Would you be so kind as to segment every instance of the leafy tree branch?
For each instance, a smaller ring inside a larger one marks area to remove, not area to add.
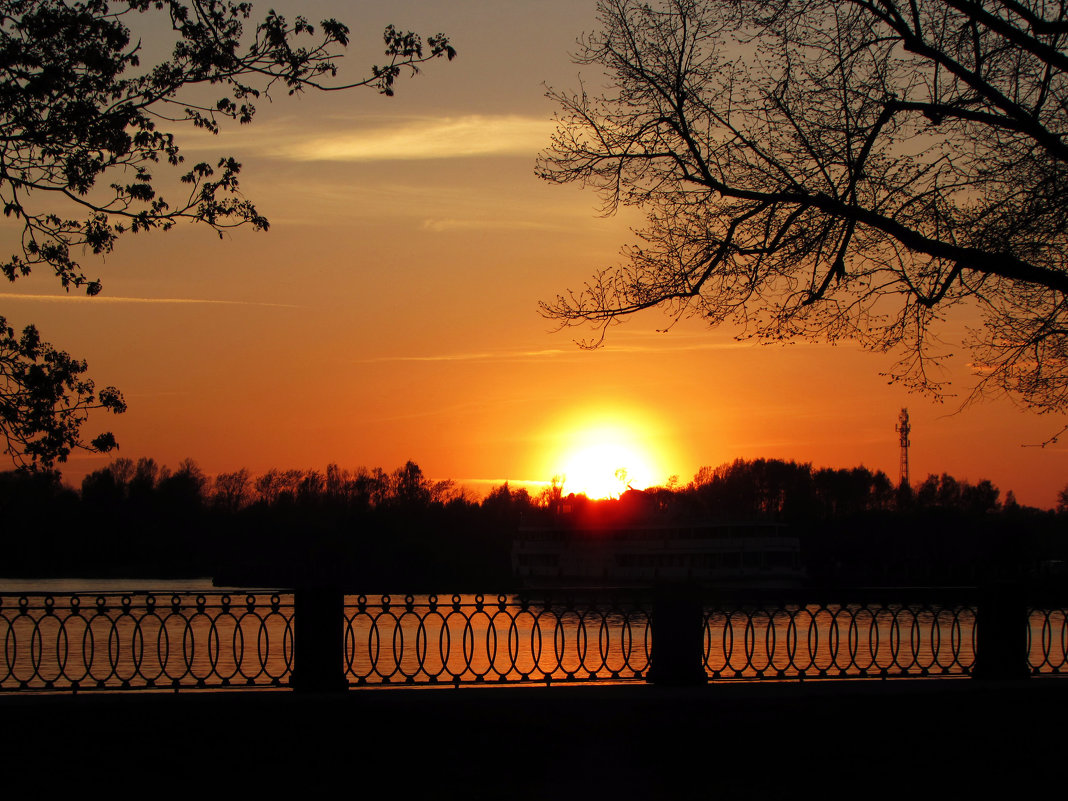
[[[391,96],[401,75],[414,74],[429,60],[454,57],[456,52],[442,33],[426,38],[388,26],[383,35],[385,60],[356,80],[339,80],[342,52],[349,41],[349,28],[332,18],[314,26],[302,15],[289,20],[272,10],[259,22],[252,22],[252,4],[225,0],[0,0],[0,202],[5,216],[17,222],[20,237],[17,251],[0,259],[0,271],[11,283],[41,267],[52,271],[63,287],[97,295],[103,284],[86,273],[81,254],[97,256],[111,252],[122,234],[168,229],[183,220],[206,224],[220,233],[239,225],[266,231],[269,222],[240,190],[241,164],[231,156],[188,165],[170,125],[187,125],[217,134],[223,122],[251,123],[259,100],[280,89],[291,95],[309,89],[334,90],[366,87]],[[122,410],[111,394],[94,396],[91,383],[71,377],[84,372],[84,363],[68,358],[63,385],[74,395],[56,394],[51,423],[39,406],[32,413],[18,405],[27,397],[12,389],[2,409],[9,454],[19,463],[30,466],[64,460],[72,447],[86,447],[77,433],[86,409]],[[141,14],[167,19],[174,44],[169,57],[153,66],[141,64],[142,45],[130,30]],[[2,373],[17,385],[26,373],[33,348],[8,336]],[[177,185],[162,187],[158,170],[180,170]],[[26,425],[40,424],[40,440]]]

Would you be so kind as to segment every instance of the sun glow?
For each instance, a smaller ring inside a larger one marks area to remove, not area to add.
[[[555,471],[563,476],[563,492],[584,494],[593,499],[617,497],[629,488],[643,489],[664,481],[655,448],[651,443],[651,427],[643,424],[636,418],[622,416],[606,420],[603,415],[598,415],[601,419],[597,423],[578,422],[569,427],[562,435],[563,442],[555,464]]]

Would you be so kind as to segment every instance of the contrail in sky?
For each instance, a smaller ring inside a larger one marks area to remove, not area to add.
[[[0,300],[20,300],[50,302],[80,302],[100,304],[105,303],[149,304],[191,304],[214,305],[232,305],[289,308],[302,308],[298,305],[249,301],[185,298],[162,298],[134,297],[69,295],[26,294],[10,293],[0,293]]]
[[[468,156],[511,155],[531,156],[539,151],[548,140],[554,126],[552,120],[514,115],[466,115],[468,116],[435,118],[415,117],[387,125],[354,130],[335,131],[311,140],[305,134],[275,145],[274,154],[300,161],[374,161],[444,159]]]
[[[360,360],[356,363],[418,362],[480,361],[515,359],[520,358],[536,358],[546,356],[564,355],[571,352],[560,349],[545,349],[528,351],[461,353],[421,355],[405,355],[376,357]]]
[[[530,359],[568,357],[581,353],[582,349],[577,348],[555,348],[535,350],[488,352],[477,352],[417,355],[404,355],[375,357],[355,361],[363,364],[404,362],[412,362],[503,361],[517,359]],[[650,353],[726,350],[753,347],[751,344],[738,342],[718,343],[703,343],[648,345],[606,345],[598,350],[611,354]]]

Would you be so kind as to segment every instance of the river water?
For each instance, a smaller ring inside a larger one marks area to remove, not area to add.
[[[259,590],[214,587],[208,578],[175,582],[82,579],[0,580],[1,689],[91,687],[287,686],[293,658],[292,596]],[[648,672],[652,638],[648,604],[599,598],[581,603],[524,603],[515,596],[346,596],[345,670],[352,685],[594,680],[609,681],[643,679]],[[966,675],[975,660],[976,630],[974,611],[969,607],[822,605],[706,609],[705,667],[712,680],[733,680],[944,675]],[[1029,662],[1043,671],[1065,670],[1068,630],[1063,609],[1031,613]],[[20,593],[26,593],[30,602],[20,609]]]

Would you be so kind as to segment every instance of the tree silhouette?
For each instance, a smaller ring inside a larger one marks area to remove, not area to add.
[[[391,502],[403,508],[421,508],[429,504],[431,497],[431,485],[424,476],[420,467],[414,461],[408,460],[404,466],[393,472],[391,485],[392,487]]]
[[[240,470],[227,473],[221,473],[216,476],[212,484],[212,501],[216,507],[229,512],[234,512],[244,507],[248,502],[252,494],[251,476],[247,469],[243,468]]]
[[[364,591],[447,587],[450,582],[506,587],[511,580],[510,545],[525,527],[584,537],[592,530],[685,527],[694,522],[782,524],[782,535],[798,537],[805,565],[814,580],[889,583],[928,581],[957,583],[1024,575],[1041,561],[1068,559],[1063,527],[1067,488],[1058,498],[1058,513],[1018,505],[1010,491],[1000,505],[998,489],[985,479],[973,484],[946,474],[929,476],[903,503],[887,475],[861,467],[832,469],[774,459],[735,460],[713,469],[703,468],[687,488],[630,490],[617,499],[594,500],[573,494],[545,504],[507,483],[492,488],[480,503],[425,477],[414,460],[393,471],[338,468],[266,471],[274,496],[256,496],[248,469],[207,478],[190,459],[171,469],[150,459],[119,459],[85,477],[80,495],[64,487],[54,471],[0,473],[0,545],[10,575],[200,576],[211,574],[226,582],[289,585],[311,566]],[[379,485],[377,501],[371,502],[370,486]],[[743,525],[731,536],[746,536]]]
[[[108,452],[116,446],[113,435],[105,432],[87,442],[82,437],[81,428],[90,411],[99,408],[118,414],[125,410],[124,397],[112,386],[97,392],[93,381],[84,376],[86,364],[42,341],[35,326],[27,326],[19,336],[0,316],[0,433],[4,437],[3,452],[20,468],[51,470],[56,461],[63,462],[74,448],[81,448],[97,452]]]
[[[644,208],[649,223],[620,267],[599,272],[584,288],[542,305],[544,313],[565,325],[590,323],[601,329],[633,312],[659,305],[673,316],[696,315],[715,325],[732,320],[758,340],[853,338],[872,350],[894,353],[893,377],[936,394],[941,384],[930,368],[941,356],[931,330],[955,305],[978,311],[984,323],[966,339],[978,379],[973,392],[1006,392],[1039,412],[1068,410],[1068,14],[1060,3],[954,0],[757,0],[753,2],[600,0],[600,30],[581,39],[576,61],[604,68],[609,85],[603,96],[551,91],[561,110],[556,134],[538,165],[544,179],[592,186],[601,193],[606,213],[623,204]]]
[[[240,164],[231,156],[187,166],[174,134],[161,127],[186,124],[217,133],[223,121],[250,122],[256,113],[254,101],[282,90],[291,95],[309,88],[328,90],[368,87],[392,96],[397,78],[429,60],[456,54],[442,34],[426,38],[388,26],[384,34],[386,61],[355,82],[337,82],[341,50],[348,44],[349,28],[334,19],[322,20],[317,31],[303,16],[290,21],[271,10],[259,24],[250,25],[251,5],[223,0],[85,0],[69,3],[58,0],[0,0],[0,46],[4,67],[0,82],[0,198],[4,213],[21,227],[20,251],[0,260],[0,272],[12,282],[41,266],[53,271],[64,288],[99,294],[102,282],[88,276],[76,257],[78,249],[97,255],[108,254],[123,233],[169,229],[181,219],[207,224],[219,232],[243,224],[264,231],[269,223],[239,191]],[[107,450],[115,445],[109,434],[84,443],[79,432],[87,411],[96,407],[118,412],[124,409],[121,396],[111,387],[95,395],[92,383],[81,377],[86,364],[52,349],[65,367],[52,369],[53,396],[21,389],[20,378],[39,369],[40,362],[25,348],[10,346],[15,337],[10,332],[0,351],[0,373],[7,384],[0,412],[8,452],[20,466],[32,467],[64,461],[73,447]],[[140,64],[141,46],[128,28],[141,13],[168,21],[174,42],[170,57],[150,67]],[[160,164],[181,170],[180,182],[164,196],[153,173]]]

